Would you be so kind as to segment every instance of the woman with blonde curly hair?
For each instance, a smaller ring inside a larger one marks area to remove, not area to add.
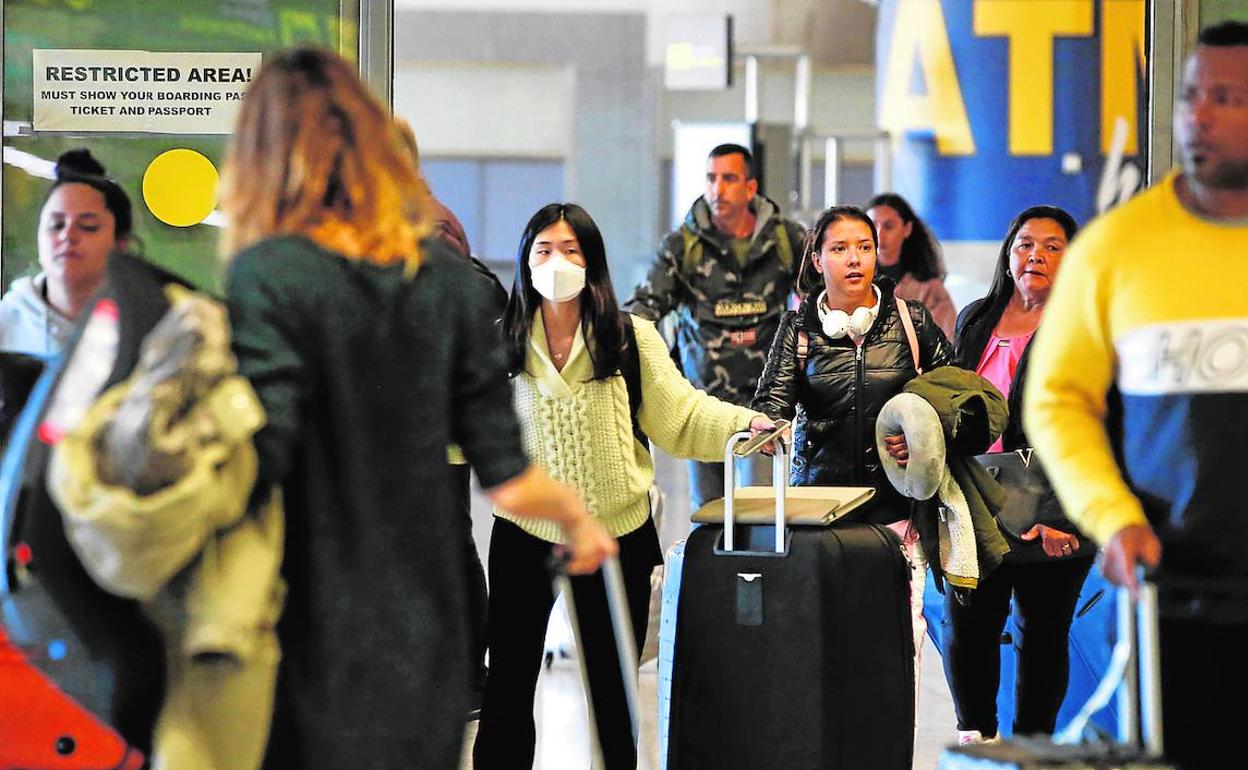
[[[552,482],[525,457],[511,404],[506,362],[497,329],[482,308],[491,304],[470,266],[432,239],[429,195],[385,108],[369,94],[351,66],[331,52],[298,47],[272,57],[251,85],[230,149],[223,184],[223,207],[230,220],[223,247],[231,255],[228,299],[239,371],[252,381],[269,422],[256,437],[259,466],[256,496],[280,489],[288,512],[283,574],[290,590],[278,630],[283,653],[266,768],[456,767],[469,703],[462,518],[454,515],[446,446],[459,444],[496,505],[557,521],[572,551],[574,571],[591,571],[616,545],[588,515],[574,491]]]

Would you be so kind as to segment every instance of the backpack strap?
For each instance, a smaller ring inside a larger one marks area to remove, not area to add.
[[[776,237],[777,255],[785,273],[791,274],[793,269],[794,260],[791,240],[786,226],[784,220],[779,220],[775,229]]]
[[[640,356],[636,338],[636,333],[631,314],[622,313],[624,332],[624,349],[620,364],[621,374],[624,378],[627,390],[633,434],[643,445],[648,445],[648,438],[640,426],[638,415],[642,402],[641,369]]]
[[[682,238],[683,246],[683,252],[680,270],[680,275],[688,284],[691,278],[703,256],[703,246],[700,236],[682,224],[679,230]]]
[[[804,329],[798,328],[797,333],[796,356],[797,366],[798,370],[804,371],[809,354],[810,340],[809,333]]]
[[[898,297],[894,297],[899,313],[900,320],[904,330],[911,352],[915,369],[917,373],[922,374],[923,370],[920,361],[920,350],[916,331],[913,324],[913,320],[910,315],[905,301]]]

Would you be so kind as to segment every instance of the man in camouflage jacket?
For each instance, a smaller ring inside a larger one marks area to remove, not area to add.
[[[670,312],[675,312],[676,353],[685,376],[696,386],[725,401],[746,406],[750,404],[773,337],[794,285],[804,246],[804,230],[800,225],[781,216],[777,204],[758,194],[752,156],[746,148],[732,143],[716,147],[708,157],[705,194],[695,201],[680,228],[665,237],[647,277],[626,304],[627,311],[656,322]],[[723,470],[719,463],[691,463],[691,502],[695,510],[708,500],[722,496]]]

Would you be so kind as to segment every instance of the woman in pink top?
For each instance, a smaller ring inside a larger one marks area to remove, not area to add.
[[[1065,518],[1050,489],[1038,509],[1035,523],[1015,534],[1001,527],[1012,548],[1002,565],[981,582],[969,607],[946,598],[943,625],[945,648],[943,661],[956,708],[960,744],[998,739],[996,699],[1000,681],[999,640],[1014,598],[1018,613],[1014,641],[1017,657],[1014,734],[1052,733],[1069,677],[1068,636],[1077,597],[1094,558],[1094,550]],[[1002,437],[991,451],[1022,451],[1030,458],[1030,446],[1021,426],[1023,384],[1029,343],[1039,324],[1062,258],[1079,225],[1066,211],[1052,206],[1035,206],[1020,213],[1006,232],[989,295],[968,305],[958,317],[954,344],[958,364],[989,379],[1009,400],[1010,419]]]

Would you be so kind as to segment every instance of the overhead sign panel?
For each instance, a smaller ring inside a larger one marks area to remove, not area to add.
[[[879,126],[891,133],[895,141],[893,173],[896,191],[906,196],[942,240],[987,241],[999,239],[1016,213],[1039,202],[1063,206],[1082,222],[1131,195],[1139,186],[1147,153],[1146,22],[1150,0],[881,0],[877,42],[877,115]]]
[[[665,50],[664,85],[667,90],[725,90],[731,85],[732,46],[732,17],[701,14],[673,14],[665,17]]]

